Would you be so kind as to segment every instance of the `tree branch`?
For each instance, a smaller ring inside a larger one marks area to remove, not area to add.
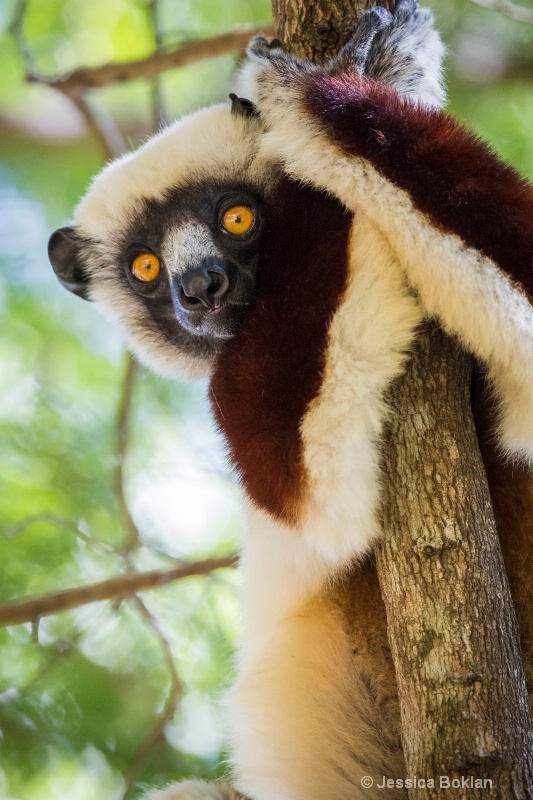
[[[123,794],[123,800],[125,800],[136,779],[140,772],[147,757],[154,749],[164,732],[166,726],[174,716],[183,694],[183,687],[178,674],[171,645],[157,618],[151,613],[141,598],[134,596],[134,602],[147,626],[151,629],[161,644],[164,658],[168,668],[170,680],[170,689],[163,708],[159,714],[155,723],[137,749],[131,760],[124,777],[125,788]]]
[[[89,100],[85,94],[69,95],[69,94],[64,95],[78,108],[85,120],[88,128],[98,142],[104,155],[105,160],[111,160],[116,158],[124,152],[125,148],[124,140],[120,131],[112,116],[101,107],[97,107]]]
[[[508,0],[469,0],[474,4],[483,8],[495,11],[513,20],[529,24],[533,24],[533,10],[513,3]]]
[[[53,77],[45,76],[31,71],[27,77],[30,82],[44,83],[69,95],[75,95],[88,89],[102,88],[111,84],[139,79],[152,79],[166,71],[241,50],[245,47],[250,38],[261,33],[267,35],[272,35],[272,25],[265,24],[261,26],[247,27],[240,27],[226,33],[197,41],[189,41],[172,50],[157,52],[147,58],[123,63],[110,63],[95,67],[81,67],[67,76]]]
[[[0,627],[36,621],[40,618],[75,608],[90,603],[114,599],[120,599],[133,595],[137,592],[159,587],[174,581],[192,576],[205,575],[217,569],[234,567],[238,561],[235,554],[207,559],[191,563],[182,563],[169,569],[122,575],[111,579],[88,585],[45,595],[40,597],[23,600],[18,600],[0,604]]]

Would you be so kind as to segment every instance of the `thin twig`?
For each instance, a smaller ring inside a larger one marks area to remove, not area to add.
[[[125,145],[123,137],[113,117],[100,106],[98,107],[88,99],[86,94],[78,94],[61,92],[78,108],[85,120],[88,128],[93,134],[100,145],[106,160],[111,160],[116,158],[125,152]]]
[[[213,58],[243,49],[251,37],[261,33],[268,36],[273,34],[273,28],[269,23],[261,26],[247,27],[240,27],[226,33],[205,39],[187,42],[172,50],[154,53],[147,58],[123,63],[110,63],[95,67],[83,67],[74,71],[69,76],[51,77],[36,73],[32,71],[28,78],[31,82],[44,83],[67,94],[77,94],[87,89],[100,88],[115,83],[129,81],[140,78],[151,79],[170,69],[186,66],[199,61]]]
[[[115,552],[114,548],[107,543],[93,537],[84,532],[76,522],[52,513],[47,512],[43,512],[28,516],[17,523],[13,525],[0,529],[0,537],[9,538],[14,538],[22,534],[29,528],[35,524],[42,523],[48,523],[57,527],[62,528],[71,532],[78,538],[86,543],[90,546],[101,551],[107,555]]]
[[[152,102],[152,107],[154,122],[154,133],[159,129],[162,124],[166,123],[166,114],[164,106],[161,76],[153,77],[151,90]],[[149,0],[149,5],[155,45],[155,53],[162,53],[163,45],[163,32],[161,22],[161,17],[159,0]]]
[[[214,570],[236,566],[237,556],[230,555],[189,563],[181,563],[169,569],[157,570],[140,573],[123,575],[96,583],[48,594],[43,596],[24,600],[18,600],[0,604],[0,627],[31,622],[43,617],[75,608],[90,603],[127,597],[140,591],[156,588],[177,580],[192,576],[208,574]]]
[[[49,512],[40,512],[24,518],[17,523],[0,529],[0,537],[7,538],[14,538],[22,534],[29,528],[35,524],[42,523],[48,523],[71,532],[78,538],[91,547],[100,551],[106,555],[114,554],[119,556],[120,552],[112,545],[93,536],[84,532],[76,522]],[[151,552],[165,558],[169,558],[169,553],[153,544],[150,547]]]
[[[76,90],[70,90],[67,85],[38,73],[35,68],[31,52],[25,40],[23,28],[24,17],[27,7],[27,0],[18,0],[10,27],[10,31],[21,59],[25,73],[25,77],[28,82],[36,82],[59,89],[76,107],[84,118],[89,129],[95,136],[102,148],[106,160],[114,159],[125,150],[123,138],[116,124],[111,116],[101,108],[97,109],[87,98],[80,87]]]
[[[12,19],[9,30],[14,40],[17,51],[22,60],[27,78],[33,71],[33,61],[31,53],[26,43],[23,30],[24,20],[27,8],[28,0],[18,0],[15,6]]]
[[[27,696],[34,691],[38,683],[50,673],[59,662],[67,657],[74,652],[78,646],[79,641],[84,634],[84,630],[79,630],[67,640],[62,639],[46,646],[41,644],[41,650],[44,654],[44,660],[37,672],[32,675],[26,683],[21,686],[19,691],[22,696]]]
[[[513,20],[530,24],[533,24],[533,10],[520,5],[516,5],[508,0],[470,0],[474,4],[487,9],[495,11]]]
[[[126,367],[117,415],[116,429],[117,433],[116,446],[116,463],[114,483],[114,489],[122,516],[126,524],[128,538],[123,552],[127,554],[137,547],[141,541],[140,533],[131,515],[124,493],[124,463],[128,445],[132,406],[133,391],[138,368],[137,363],[131,355],[127,353],[126,360]]]
[[[137,749],[124,775],[125,788],[122,800],[124,800],[139,774],[147,757],[154,749],[164,732],[166,725],[173,719],[183,694],[183,687],[177,671],[170,641],[161,626],[158,619],[151,613],[139,596],[134,596],[133,600],[146,624],[153,632],[160,642],[170,678],[170,689],[163,708],[154,725]]]

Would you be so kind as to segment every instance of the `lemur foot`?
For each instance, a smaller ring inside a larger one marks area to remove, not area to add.
[[[249,57],[259,59],[265,58],[270,59],[279,55],[285,53],[281,41],[275,38],[270,40],[263,36],[259,35],[252,39],[249,43],[247,49],[247,53]]]
[[[259,110],[263,117],[265,110],[269,112],[272,105],[297,103],[299,87],[303,76],[319,68],[286,52],[278,39],[270,40],[260,35],[251,40],[247,48],[248,61],[241,72],[239,86],[243,94],[259,106]]]
[[[256,80],[261,81],[268,72],[275,70],[280,78],[286,77],[287,81],[293,80],[313,68],[310,63],[295,57],[285,51],[279,39],[268,39],[262,36],[257,36],[248,44],[247,53],[255,73]]]
[[[340,73],[356,73],[391,86],[400,94],[431,106],[442,107],[445,96],[442,78],[442,63],[445,49],[435,28],[431,11],[418,7],[418,0],[399,0],[393,13],[381,7],[371,8],[360,17],[348,42],[336,57],[323,68],[292,56],[285,52],[279,41],[258,37],[251,41],[247,51],[249,60],[243,71],[243,94],[258,104],[259,110],[269,127],[279,105],[298,104],[305,89],[303,79],[306,75],[323,72],[336,75]]]
[[[380,6],[375,6],[364,12],[358,19],[349,41],[329,63],[326,68],[330,72],[343,72],[353,70],[364,73],[367,60],[374,40],[377,34],[391,24],[392,14],[386,9]]]
[[[238,792],[229,783],[210,783],[199,781],[188,781],[178,784],[173,784],[162,790],[156,790],[148,795],[144,800],[247,800],[244,796]]]
[[[394,11],[392,13],[393,17],[397,20],[404,19],[413,15],[417,10],[419,6],[418,0],[398,0],[395,7]]]
[[[392,12],[380,6],[376,6],[368,9],[359,17],[353,30],[350,39],[328,66],[328,71],[335,73],[356,70],[362,74],[368,74],[367,65],[374,60],[370,55],[377,35],[382,34],[381,38],[390,39],[392,30],[408,24],[410,19],[418,11],[418,0],[399,0]]]
[[[399,94],[416,99],[432,106],[442,106],[445,98],[442,77],[442,65],[445,49],[435,28],[433,15],[429,9],[419,7],[418,0],[398,0],[394,11],[388,15],[388,23],[378,22],[379,29],[373,31],[372,26],[377,24],[369,10],[359,19],[349,41],[330,65],[338,70],[338,65],[345,71],[356,69],[366,77],[393,86]],[[365,36],[370,42],[363,64],[360,53],[366,54],[360,43],[365,41]]]

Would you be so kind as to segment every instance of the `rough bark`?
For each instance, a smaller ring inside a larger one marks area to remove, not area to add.
[[[393,387],[389,396],[395,412],[391,420],[383,470],[389,478],[384,486],[383,509],[385,538],[377,552],[378,571],[389,623],[389,639],[396,668],[402,715],[403,742],[408,775],[435,779],[435,787],[416,787],[409,792],[411,798],[533,798],[531,719],[523,674],[516,621],[496,529],[489,491],[470,411],[470,361],[455,342],[434,328],[421,336],[406,373]]]
[[[377,553],[378,573],[387,612],[389,638],[397,674],[407,775],[435,779],[435,788],[420,785],[409,789],[409,796],[418,800],[438,798],[533,798],[533,736],[515,616],[499,545],[486,478],[474,430],[469,399],[471,360],[456,344],[439,331],[424,332],[405,374],[396,382],[389,395],[393,414],[384,453],[384,541]],[[356,15],[372,4],[374,0],[272,0],[276,34],[290,51],[319,63],[332,56],[347,39]],[[357,573],[351,578],[352,609],[365,605]],[[366,565],[363,586],[373,584],[368,578],[373,567]],[[475,786],[475,779],[493,781],[481,788]],[[441,785],[440,776],[448,776],[451,786]]]
[[[272,5],[276,35],[283,43],[286,48],[295,55],[308,59],[316,63],[322,63],[332,57],[348,39],[357,15],[369,7],[375,4],[375,0],[305,0],[272,0]],[[394,7],[394,0],[379,3],[389,7]]]

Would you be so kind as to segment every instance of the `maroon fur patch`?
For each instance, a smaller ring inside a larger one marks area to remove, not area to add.
[[[330,320],[347,285],[348,243],[352,217],[336,199],[283,178],[268,206],[261,237],[256,296],[236,336],[227,343],[218,361],[210,386],[211,403],[218,424],[226,436],[232,458],[247,493],[254,503],[285,523],[295,525],[307,490],[300,428],[307,406],[319,391]]]
[[[533,296],[533,186],[519,176],[515,170],[501,161],[487,146],[450,116],[402,98],[390,87],[351,74],[338,76],[309,76],[304,100],[309,113],[320,118],[330,136],[348,154],[365,158],[386,178],[409,194],[417,208],[428,216],[436,227],[457,234],[465,243],[490,257],[514,280],[518,282]]]

